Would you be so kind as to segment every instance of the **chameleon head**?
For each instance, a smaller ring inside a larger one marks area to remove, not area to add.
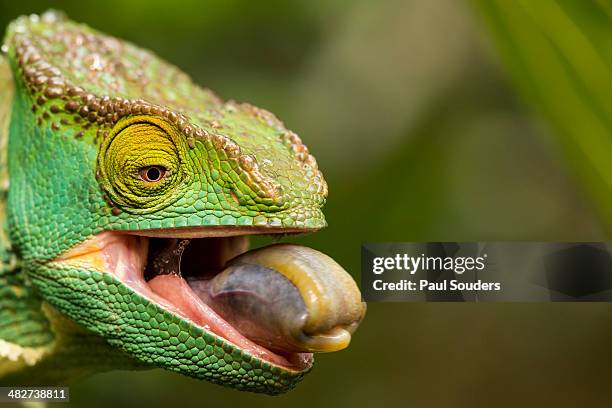
[[[358,289],[348,274],[332,259],[316,251],[295,245],[274,245],[247,253],[249,234],[293,234],[316,231],[326,225],[321,209],[327,196],[327,187],[314,159],[300,139],[271,113],[247,104],[222,101],[210,91],[193,84],[185,74],[148,52],[51,13],[38,17],[22,17],[10,25],[6,39],[6,51],[15,79],[15,94],[9,134],[10,187],[7,211],[12,243],[23,259],[24,267],[43,299],[62,313],[140,361],[235,388],[273,394],[290,390],[311,368],[312,352],[344,349],[365,313]]]

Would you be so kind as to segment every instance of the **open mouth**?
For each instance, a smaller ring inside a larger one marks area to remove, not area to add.
[[[170,312],[222,338],[247,353],[271,364],[295,371],[303,371],[311,366],[313,352],[338,350],[346,347],[365,312],[365,304],[361,302],[359,290],[350,276],[330,258],[312,249],[296,245],[278,244],[249,251],[249,234],[271,234],[271,228],[202,228],[166,229],[126,232],[107,231],[97,235],[67,252],[56,261],[110,273],[138,293]],[[305,230],[274,229],[274,235],[301,233]]]

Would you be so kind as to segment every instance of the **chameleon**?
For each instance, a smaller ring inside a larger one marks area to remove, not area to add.
[[[354,280],[333,259],[316,250],[289,243],[278,243],[249,251],[249,237],[262,234],[278,238],[317,231],[327,226],[322,210],[328,191],[327,183],[304,142],[272,113],[247,103],[221,99],[209,89],[196,85],[187,74],[149,51],[68,19],[62,12],[51,11],[18,18],[8,25],[0,53],[0,385],[63,385],[88,375],[107,370],[160,368],[235,389],[276,395],[289,391],[313,368],[313,353],[345,349],[367,309]]]

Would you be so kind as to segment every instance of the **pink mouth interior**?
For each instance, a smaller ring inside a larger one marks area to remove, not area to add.
[[[149,239],[145,237],[107,232],[95,236],[97,240],[96,247],[101,248],[106,271],[110,272],[127,285],[141,295],[149,299],[163,308],[224,339],[238,348],[264,361],[293,370],[300,371],[309,366],[312,360],[312,353],[287,353],[283,356],[255,343],[244,336],[210,307],[194,292],[185,279],[178,275],[170,274],[158,275],[147,281],[144,274],[149,246]]]

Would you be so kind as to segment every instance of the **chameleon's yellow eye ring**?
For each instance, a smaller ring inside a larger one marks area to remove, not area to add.
[[[157,211],[175,202],[179,195],[176,191],[185,177],[183,166],[186,148],[184,139],[173,125],[157,117],[142,115],[121,119],[101,144],[98,159],[99,181],[109,200],[118,207],[127,212],[139,214]]]

